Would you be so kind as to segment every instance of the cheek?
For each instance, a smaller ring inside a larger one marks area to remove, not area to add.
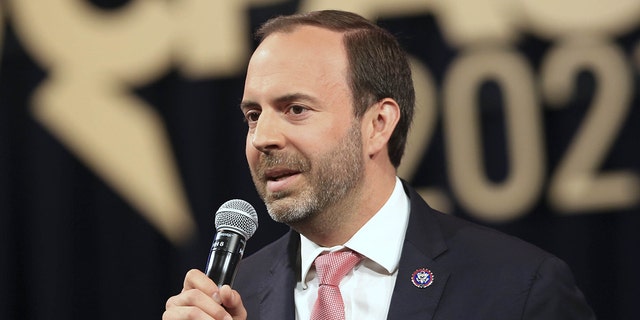
[[[251,142],[249,135],[248,135],[246,140],[245,149],[246,160],[250,167],[253,167],[253,162],[257,159],[258,149],[254,148]]]

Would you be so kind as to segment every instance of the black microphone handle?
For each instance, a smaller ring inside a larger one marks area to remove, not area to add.
[[[210,278],[220,287],[226,284],[232,286],[236,273],[238,264],[243,255],[246,241],[240,234],[227,230],[218,230],[212,245],[210,253],[205,270],[206,275]]]

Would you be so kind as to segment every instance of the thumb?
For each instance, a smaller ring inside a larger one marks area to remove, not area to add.
[[[243,320],[247,318],[247,313],[245,308],[244,308],[240,294],[235,290],[231,289],[230,285],[225,285],[220,288],[219,292],[222,304],[230,315],[232,316],[234,320]]]

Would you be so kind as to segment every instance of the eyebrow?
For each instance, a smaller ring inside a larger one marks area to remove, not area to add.
[[[313,103],[317,103],[318,101],[316,98],[310,95],[302,93],[290,93],[292,94],[287,94],[279,97],[274,100],[274,104],[279,105],[288,103],[296,101],[304,101]],[[244,110],[252,108],[260,107],[260,103],[253,101],[249,100],[245,100],[240,103],[241,110]]]
[[[240,109],[243,111],[247,109],[252,109],[260,106],[260,104],[256,102],[252,101],[242,101],[240,104]]]

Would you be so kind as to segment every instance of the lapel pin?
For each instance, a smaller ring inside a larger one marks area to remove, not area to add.
[[[411,277],[411,280],[414,285],[419,288],[425,288],[429,286],[433,283],[434,279],[434,275],[433,274],[429,269],[425,268],[421,268],[414,271]]]

